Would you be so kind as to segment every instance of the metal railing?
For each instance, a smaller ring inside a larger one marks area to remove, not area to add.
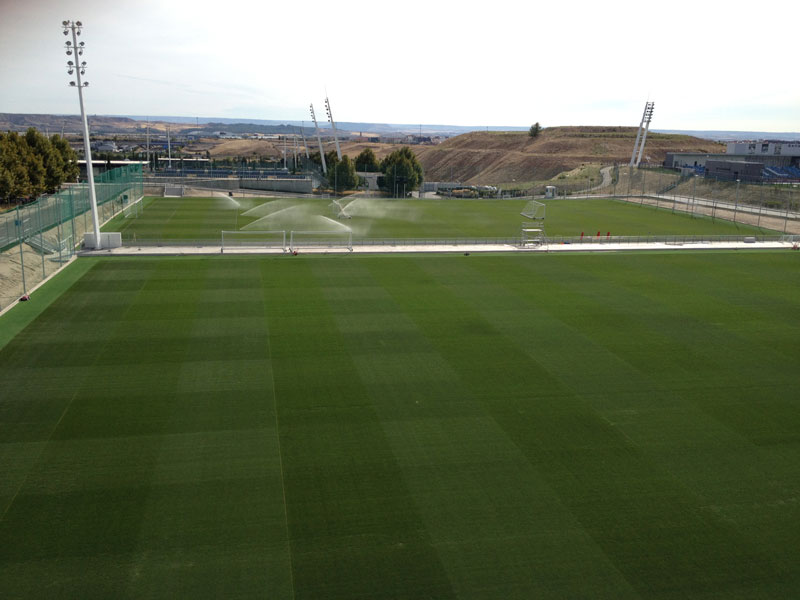
[[[666,235],[610,236],[548,236],[541,241],[536,241],[534,245],[554,245],[567,244],[590,245],[626,245],[673,244],[677,245],[692,244],[715,244],[769,242],[783,242],[799,236],[771,235]],[[496,246],[523,247],[524,241],[520,236],[504,237],[413,238],[353,238],[352,242],[341,236],[333,236],[304,240],[295,238],[290,245],[287,238],[286,247],[348,247],[350,243],[355,247],[420,247],[424,246],[443,247],[450,246],[455,248]],[[218,248],[222,245],[220,239],[133,238],[129,237],[122,240],[124,247],[169,247]],[[271,241],[264,246],[276,247],[275,241]],[[250,241],[248,247],[258,246]],[[229,246],[233,248],[237,245],[233,243]]]

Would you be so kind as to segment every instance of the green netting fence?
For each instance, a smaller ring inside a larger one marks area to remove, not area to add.
[[[88,184],[73,184],[54,194],[43,196],[32,202],[0,214],[0,311],[15,302],[22,296],[29,293],[36,285],[62,267],[72,258],[85,233],[93,231]],[[136,211],[143,195],[143,181],[141,165],[129,165],[104,172],[94,178],[99,220],[103,223],[122,211]]]

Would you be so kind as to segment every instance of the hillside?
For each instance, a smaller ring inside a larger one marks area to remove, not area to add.
[[[475,132],[452,138],[437,146],[421,146],[413,148],[424,167],[427,181],[458,180],[475,184],[495,184],[549,179],[562,172],[571,170],[586,164],[600,164],[625,163],[630,160],[637,132],[635,127],[554,127],[545,129],[537,138],[532,138],[525,132]],[[725,145],[685,135],[648,133],[644,161],[659,163],[663,161],[667,152],[677,151],[692,152],[724,152]]]

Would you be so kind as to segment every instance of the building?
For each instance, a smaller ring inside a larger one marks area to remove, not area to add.
[[[724,181],[734,181],[757,182],[762,180],[762,173],[764,169],[764,164],[760,162],[737,160],[708,160],[705,165],[705,173],[706,177]]]
[[[762,162],[767,166],[782,167],[798,166],[800,162],[800,142],[764,141],[754,141],[732,142],[728,143],[726,154],[730,156],[741,156],[748,160],[755,159]]]
[[[707,154],[703,153],[666,153],[664,167],[680,170],[682,175],[697,174],[719,179],[756,181],[767,180],[787,181],[800,180],[800,142],[762,140],[733,142],[727,144],[726,153]],[[760,172],[757,176],[755,165],[760,165]],[[709,165],[715,163],[712,173]]]

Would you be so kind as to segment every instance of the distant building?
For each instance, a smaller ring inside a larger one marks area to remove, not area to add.
[[[797,167],[800,163],[800,142],[789,142],[765,140],[761,141],[753,141],[731,142],[727,144],[727,157],[742,157],[746,160],[758,160],[770,167]]]

